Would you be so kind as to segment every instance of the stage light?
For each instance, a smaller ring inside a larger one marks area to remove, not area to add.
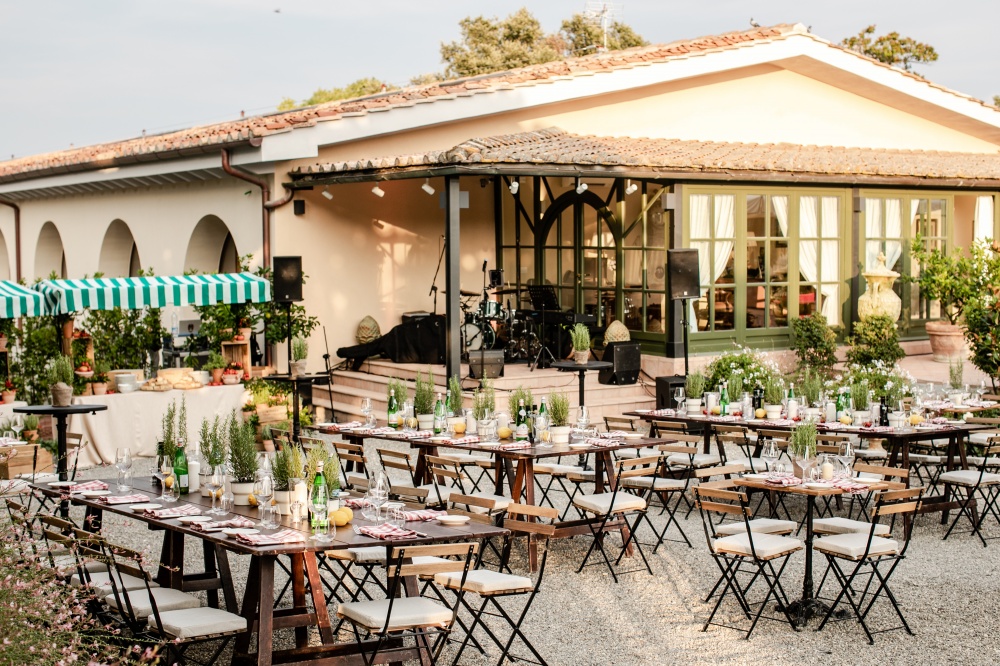
[[[332,201],[334,197],[332,193],[328,191],[330,190],[326,187],[325,186],[321,193],[323,197],[324,197],[328,200]]]
[[[580,182],[578,180],[578,183],[576,189],[576,193],[579,195],[584,193],[584,192],[588,190],[588,186],[586,183]]]
[[[632,183],[629,179],[627,182],[627,186],[625,189],[625,195],[630,195],[638,190],[638,185]]]
[[[385,196],[385,191],[382,189],[377,185],[376,185],[372,188],[371,192],[380,198],[381,198]]]
[[[420,188],[429,195],[433,195],[435,193],[435,189],[431,186],[429,182],[429,178],[425,178],[425,183]]]
[[[519,179],[516,179],[510,183],[509,188],[511,194],[516,195],[519,189]]]

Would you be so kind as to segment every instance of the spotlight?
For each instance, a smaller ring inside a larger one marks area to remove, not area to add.
[[[576,189],[576,192],[578,195],[583,193],[588,190],[588,186],[587,184],[582,182],[578,182]]]
[[[327,199],[332,201],[334,197],[332,193],[330,193],[327,187],[324,187],[323,191],[322,189],[321,195]]]
[[[520,180],[516,179],[510,183],[509,188],[511,194],[516,195],[519,189],[519,181]]]
[[[433,195],[435,193],[435,189],[429,184],[429,178],[425,178],[425,183],[420,188],[429,195]]]
[[[629,179],[627,182],[627,186],[624,191],[626,195],[630,195],[638,190],[638,185],[632,183]]]
[[[385,196],[385,191],[382,189],[377,185],[376,185],[372,188],[371,192],[377,196],[381,198]]]

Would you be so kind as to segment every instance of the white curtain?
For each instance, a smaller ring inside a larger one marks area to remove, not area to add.
[[[839,199],[835,197],[822,197],[822,222],[821,261],[822,271],[820,277],[823,283],[820,288],[823,298],[822,312],[831,326],[840,324],[839,273],[839,251],[840,243],[838,231],[839,209]]]
[[[709,195],[694,195],[689,198],[690,212],[691,238],[707,239],[711,237],[711,227],[710,212],[711,199]],[[708,252],[711,243],[700,241],[692,241],[691,247],[698,250],[699,264],[700,293],[703,297],[708,291],[707,286],[711,263]],[[689,327],[692,331],[698,331],[698,323],[694,300],[690,300],[688,304],[689,311],[688,315]]]
[[[772,207],[777,218],[782,237],[788,238],[788,198],[783,196],[775,196],[771,197]]]
[[[733,239],[735,235],[734,206],[734,195],[716,195],[715,200],[715,235],[716,241],[714,255],[715,264],[714,268],[713,283],[717,280],[725,270],[733,251],[734,244]]]
[[[994,237],[994,201],[992,196],[978,196],[976,202],[974,220],[974,239],[983,239],[992,241]]]
[[[897,199],[888,199],[866,198],[865,202],[866,218],[866,271],[876,267],[878,254],[883,250],[883,241],[878,239],[885,238],[884,251],[886,255],[886,266],[891,269],[895,266],[902,253],[901,234],[902,221],[901,214],[901,201]]]
[[[707,242],[692,241],[691,246],[699,250],[699,272],[701,283],[701,295],[708,293],[709,285],[717,280],[726,269],[734,245],[733,240],[735,232],[734,209],[734,195],[716,195],[714,199],[715,208],[714,221],[714,250],[710,258],[708,249],[713,246]],[[691,238],[711,239],[712,220],[709,212],[712,201],[709,195],[692,195],[690,199]],[[697,317],[694,308],[694,301],[690,301],[689,324],[691,330],[697,331]],[[714,270],[711,268],[714,259]]]

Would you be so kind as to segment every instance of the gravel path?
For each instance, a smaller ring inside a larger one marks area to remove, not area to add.
[[[650,557],[654,575],[643,572],[625,575],[616,585],[602,565],[575,573],[590,541],[586,537],[554,542],[541,590],[525,623],[525,631],[550,665],[631,664],[799,664],[820,661],[826,664],[983,664],[1000,662],[1000,615],[997,610],[1000,587],[1000,541],[986,548],[967,533],[955,534],[945,542],[937,514],[918,517],[908,556],[893,576],[893,589],[916,636],[897,631],[876,636],[875,646],[869,646],[860,627],[852,621],[833,623],[816,633],[817,619],[799,633],[783,622],[761,622],[748,642],[736,631],[712,626],[705,634],[700,629],[710,607],[702,601],[719,574],[708,552],[698,512],[680,522],[694,547],[669,541]],[[105,521],[108,536],[158,557],[161,533],[135,528],[135,522],[117,518]],[[801,589],[805,554],[794,554],[782,580],[790,594]],[[231,557],[238,595],[242,595],[249,557]],[[500,653],[493,648],[486,657],[467,649],[462,658],[462,664],[494,664]],[[872,613],[875,628],[895,624],[891,609],[884,605]],[[200,571],[200,550],[189,543],[187,551],[189,570]],[[111,477],[110,469],[97,468],[80,473],[85,478]],[[986,528],[987,535],[1000,538],[1000,528],[995,520]],[[290,631],[275,635],[277,644],[288,644]],[[804,512],[804,503],[789,502],[793,514]],[[824,562],[818,557],[814,564],[818,583]],[[740,623],[732,605],[727,606],[726,617]],[[654,523],[662,527],[665,519],[654,515]],[[649,541],[647,527],[639,535]],[[371,450],[369,460],[378,460]]]

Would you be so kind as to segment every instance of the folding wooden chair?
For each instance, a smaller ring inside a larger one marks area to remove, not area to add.
[[[414,486],[418,485],[415,475],[415,467],[412,453],[382,448],[377,448],[376,450],[381,466],[386,470],[392,469],[404,471],[407,477],[400,484]]]
[[[1000,496],[1000,474],[986,471],[991,467],[991,457],[994,465],[1000,453],[1000,437],[990,439],[990,443],[981,448],[978,469],[955,470],[942,473],[939,478],[941,482],[956,489],[956,500],[960,503],[959,510],[943,538],[947,540],[960,520],[964,517],[968,519],[972,528],[972,533],[978,536],[985,548],[987,541],[981,529],[985,519],[992,514],[1000,523],[1000,514],[997,507],[997,501]],[[977,498],[982,501],[982,509],[977,517]],[[958,488],[965,492],[965,498],[959,497]]]
[[[359,474],[366,479],[369,477],[367,469],[364,450],[364,446],[342,441],[332,443],[337,454],[340,465],[340,471],[342,476],[345,480],[346,488],[354,490],[355,486],[352,480],[356,478]]]
[[[741,464],[746,472],[759,473],[766,472],[766,464],[760,457],[753,457],[753,450],[756,445],[756,435],[750,432],[749,428],[739,425],[713,424],[712,426],[717,446],[723,459],[727,464],[731,462]],[[729,456],[725,451],[727,444],[734,446],[740,451],[743,457],[730,460]]]
[[[902,629],[913,634],[889,585],[890,578],[905,556],[910,540],[910,530],[905,530],[903,543],[877,534],[880,518],[886,516],[912,518],[918,508],[923,487],[879,492],[872,513],[869,531],[826,536],[813,541],[813,549],[826,557],[828,566],[817,591],[818,595],[829,573],[833,573],[840,590],[817,630],[821,630],[834,615],[839,605],[846,600],[870,642],[874,644],[873,634]],[[876,601],[883,597],[887,599],[901,622],[901,626],[872,631],[866,620]],[[854,586],[859,579],[866,581],[860,595]]]
[[[501,512],[512,502],[511,498],[501,495],[479,492],[466,492],[464,481],[463,464],[457,461],[443,457],[426,455],[425,460],[433,483],[416,486],[429,492],[429,503],[436,499],[439,504],[443,504],[448,501],[450,495],[456,490],[461,494],[495,501],[495,512]],[[450,488],[442,484],[440,479],[450,479],[452,484]]]

